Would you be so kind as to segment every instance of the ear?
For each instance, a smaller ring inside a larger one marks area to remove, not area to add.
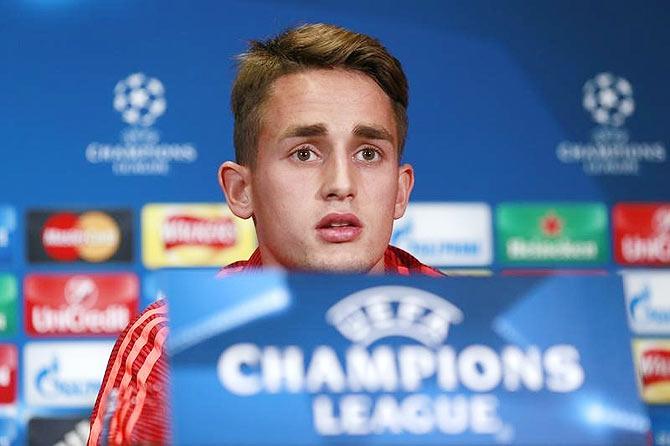
[[[407,207],[412,189],[414,184],[414,172],[412,166],[409,164],[404,164],[399,167],[398,176],[398,186],[394,212],[394,219],[398,219],[403,216]]]
[[[251,190],[251,173],[249,168],[231,161],[227,161],[220,166],[218,174],[219,183],[225,195],[229,207],[234,214],[240,218],[247,219],[253,215],[253,206]]]

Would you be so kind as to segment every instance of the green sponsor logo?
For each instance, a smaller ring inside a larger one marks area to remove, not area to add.
[[[589,203],[569,205],[563,204],[550,205],[508,204],[500,204],[497,210],[497,247],[501,262],[509,264],[558,263],[587,264],[598,264],[607,262],[609,254],[607,226],[607,208],[601,204]]]
[[[17,301],[18,289],[16,280],[12,275],[6,274],[0,274],[0,335],[6,336],[16,334]]]

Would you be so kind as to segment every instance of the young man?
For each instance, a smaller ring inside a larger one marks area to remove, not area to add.
[[[254,219],[259,246],[249,259],[229,266],[222,271],[228,273],[264,266],[296,270],[441,275],[437,271],[422,264],[406,252],[388,245],[394,221],[405,212],[414,180],[412,166],[400,163],[407,127],[408,85],[399,62],[375,39],[334,26],[318,24],[297,27],[265,42],[252,42],[248,52],[240,56],[239,71],[233,87],[232,106],[235,122],[234,138],[237,162],[226,162],[220,167],[219,180],[230,208],[238,217]],[[167,312],[165,303],[160,301],[145,310],[139,318],[128,326],[114,347],[92,416],[89,445],[150,443],[159,444],[166,442],[169,422],[166,409],[167,365],[163,349],[167,335]]]

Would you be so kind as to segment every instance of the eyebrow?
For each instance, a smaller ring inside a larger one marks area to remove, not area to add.
[[[356,136],[369,139],[385,140],[393,143],[393,137],[390,132],[383,127],[379,126],[371,125],[357,125],[354,129],[353,134]]]
[[[282,134],[281,139],[296,137],[305,137],[324,136],[328,133],[325,124],[318,123],[320,124],[305,125],[301,125],[289,127],[286,131]]]
[[[327,126],[321,122],[316,124],[308,125],[298,125],[290,127],[282,134],[281,139],[296,137],[309,137],[324,136],[328,134]],[[358,124],[353,131],[353,135],[358,137],[370,139],[383,140],[393,142],[393,137],[391,133],[383,127],[372,125],[364,125]]]

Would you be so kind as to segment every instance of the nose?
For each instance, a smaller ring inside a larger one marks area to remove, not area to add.
[[[322,197],[327,200],[343,200],[353,198],[356,192],[355,168],[352,163],[347,154],[336,154],[334,152],[323,166],[323,177],[321,191]]]

